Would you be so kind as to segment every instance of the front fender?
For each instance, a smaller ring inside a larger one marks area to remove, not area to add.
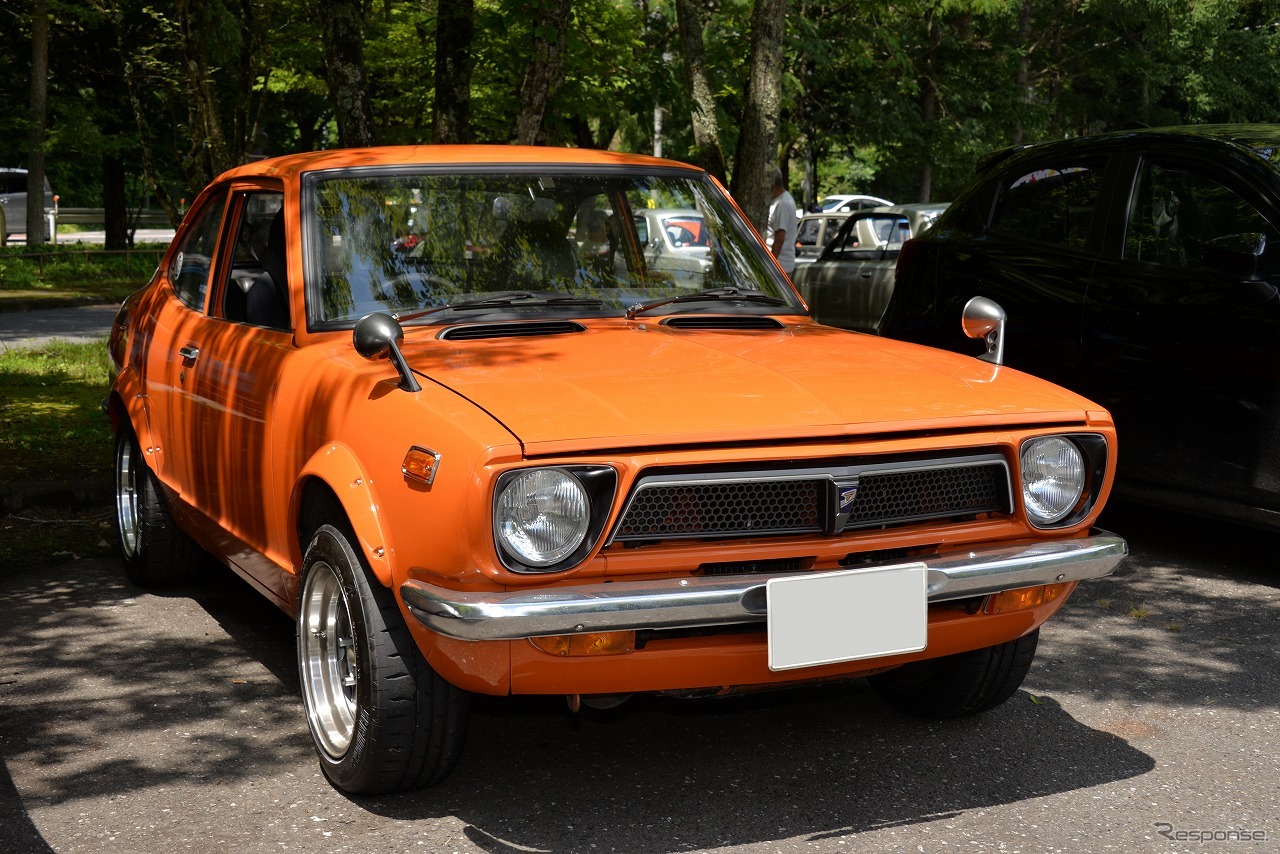
[[[392,583],[390,556],[393,552],[393,545],[387,537],[384,516],[373,479],[369,477],[350,448],[340,443],[329,443],[316,452],[301,469],[290,500],[290,518],[296,520],[300,517],[305,482],[314,477],[326,483],[341,505],[357,539],[356,545],[362,552],[374,574],[383,585],[390,587]],[[299,548],[305,552],[307,543],[300,543]]]

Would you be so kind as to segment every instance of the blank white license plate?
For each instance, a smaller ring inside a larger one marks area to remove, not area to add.
[[[927,642],[927,570],[924,564],[908,564],[889,567],[853,570],[768,580],[766,588],[769,668],[776,671],[924,650]]]

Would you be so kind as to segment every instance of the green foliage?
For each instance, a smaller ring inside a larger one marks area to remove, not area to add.
[[[26,246],[16,245],[0,249],[0,302],[9,307],[16,302],[28,307],[54,307],[72,304],[118,302],[144,284],[154,270],[159,257],[165,247],[158,245],[140,246],[128,252],[111,253],[72,244],[45,244],[39,257],[29,257]]]
[[[928,178],[933,198],[950,198],[970,177],[979,154],[1020,141],[1120,128],[1129,123],[1273,121],[1280,99],[1280,0],[793,0],[789,6],[781,155],[798,175],[812,161],[820,192],[866,190],[907,202],[918,196]],[[232,163],[254,156],[330,147],[336,143],[321,43],[323,0],[52,0],[49,142],[46,153],[50,180],[66,206],[99,206],[103,156],[119,158],[129,169],[131,204],[152,190],[190,199],[219,166],[218,144]],[[652,151],[654,107],[663,108],[663,153],[678,159],[694,159],[691,123],[673,0],[576,0],[564,48],[562,81],[543,129],[549,143]],[[378,141],[385,144],[426,142],[431,134],[437,9],[447,0],[383,0],[365,5],[365,56]],[[527,0],[476,0],[472,85],[472,135],[481,142],[507,142],[531,55],[538,4]],[[723,151],[735,150],[743,102],[753,0],[706,0],[705,48],[717,98]],[[25,164],[30,5],[23,0],[0,0],[0,167]]]

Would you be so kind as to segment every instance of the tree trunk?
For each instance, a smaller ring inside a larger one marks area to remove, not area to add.
[[[565,36],[572,19],[572,0],[535,0],[530,4],[536,7],[533,23],[533,48],[531,60],[519,93],[517,114],[514,125],[514,137],[517,144],[533,145],[546,140],[543,125],[548,106],[554,98],[563,80],[563,52]]]
[[[783,43],[787,6],[787,0],[756,0],[752,15],[750,61],[744,107],[735,159],[732,192],[736,200],[750,220],[763,232],[769,206],[771,187],[770,170],[777,162],[781,105],[781,81],[783,70]]]
[[[922,146],[922,160],[919,178],[918,202],[930,203],[932,194],[933,158],[934,157],[932,140],[936,131],[937,89],[932,77],[925,75],[921,87],[921,114],[924,142]]]
[[[1019,58],[1015,81],[1019,101],[1029,107],[1033,102],[1034,94],[1031,86],[1030,73],[1030,58],[1029,54],[1032,29],[1032,0],[1023,0],[1020,13],[1018,32],[1018,45],[1023,54]],[[1012,144],[1021,145],[1024,140],[1026,131],[1022,118],[1024,113],[1020,112],[1015,121]]]
[[[128,215],[125,190],[125,172],[123,163],[118,157],[104,153],[102,162],[103,170],[103,197],[105,228],[105,249],[124,249],[129,245],[128,230]]]
[[[199,0],[178,0],[178,11],[188,91],[190,124],[194,135],[185,170],[193,186],[202,186],[218,174],[238,164],[240,159],[229,152],[214,81],[215,70],[209,61],[206,44],[205,15],[209,12]]]
[[[727,174],[720,138],[716,105],[706,62],[703,33],[705,25],[699,0],[677,0],[676,7],[680,41],[682,46],[689,95],[697,163],[723,183]]]
[[[32,15],[32,65],[30,99],[31,113],[28,139],[26,235],[27,246],[41,246],[44,242],[44,199],[45,167],[44,146],[46,133],[48,93],[48,17],[47,0],[34,0]]]
[[[337,124],[340,144],[344,147],[362,147],[375,145],[372,112],[368,91],[368,82],[363,53],[364,29],[360,0],[321,0],[315,7],[315,12],[322,18],[325,73]]]
[[[138,136],[140,157],[143,175],[147,187],[165,212],[171,224],[175,227],[182,221],[182,212],[174,201],[165,184],[159,179],[155,161],[155,144],[147,118],[148,113],[143,106],[139,91],[145,84],[139,80],[139,70],[135,62],[129,59],[130,55],[127,49],[125,30],[122,18],[118,11],[110,15],[114,33],[117,52],[122,59],[122,75],[125,92]]]
[[[438,143],[464,143],[472,141],[470,122],[471,49],[474,31],[474,0],[440,0],[437,16],[433,140]]]

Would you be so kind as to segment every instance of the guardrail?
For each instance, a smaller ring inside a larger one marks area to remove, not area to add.
[[[59,206],[57,217],[59,223],[86,225],[105,225],[105,212],[103,208],[80,208]],[[126,218],[131,225],[135,223],[139,226],[168,228],[172,225],[163,210],[148,209],[140,211],[127,211]]]
[[[131,275],[132,257],[136,255],[150,259],[148,265],[153,269],[158,265],[164,254],[165,248],[128,249],[116,250],[93,249],[81,250],[65,250],[54,252],[7,254],[2,257],[6,259],[37,259],[40,273],[44,273],[47,259],[64,259],[82,256],[86,262],[96,257],[125,255],[125,275]]]

